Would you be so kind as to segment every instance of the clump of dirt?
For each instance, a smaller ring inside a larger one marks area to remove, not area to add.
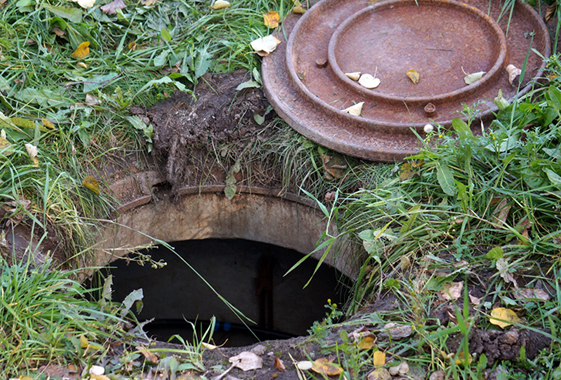
[[[238,91],[237,86],[251,78],[246,70],[239,70],[234,73],[207,75],[202,77],[192,96],[178,91],[171,97],[152,107],[144,114],[154,126],[154,156],[165,163],[165,175],[169,183],[174,187],[193,181],[194,172],[207,169],[200,165],[209,154],[219,155],[217,148],[220,144],[229,143],[240,151],[259,134],[267,134],[266,121],[259,124],[255,121],[255,115],[266,115],[269,104],[260,88],[248,88]],[[144,112],[138,107],[130,110],[136,115]],[[267,118],[273,117],[270,113]]]
[[[545,335],[528,329],[522,330],[515,327],[505,331],[475,329],[470,333],[469,340],[469,347],[470,353],[485,354],[490,365],[496,360],[502,361],[506,360],[515,361],[519,360],[522,346],[525,350],[525,356],[529,359],[534,359],[540,351],[550,346],[552,340]],[[457,352],[461,343],[463,336],[457,334],[448,339],[448,346],[452,352]]]

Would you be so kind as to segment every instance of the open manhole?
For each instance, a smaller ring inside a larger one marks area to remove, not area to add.
[[[372,160],[391,161],[401,159],[418,151],[419,141],[413,130],[423,136],[423,128],[428,122],[450,128],[452,119],[464,117],[460,112],[467,106],[477,109],[477,119],[488,121],[498,109],[493,101],[500,91],[505,99],[511,100],[517,95],[529,91],[531,78],[539,77],[545,65],[542,58],[550,55],[550,40],[545,24],[529,5],[517,0],[511,10],[501,2],[485,0],[468,0],[464,3],[451,0],[389,0],[380,2],[368,0],[321,0],[302,16],[290,15],[283,24],[283,31],[276,36],[283,41],[274,53],[264,59],[262,73],[266,94],[276,111],[296,130],[317,143],[346,154]],[[354,72],[373,75],[380,80],[379,87],[367,89],[346,75]],[[526,70],[521,86],[517,79],[511,85],[507,69],[509,65]],[[362,116],[352,116],[342,110],[363,101]],[[466,75],[484,72],[481,78],[468,85],[465,80]],[[420,76],[416,84],[405,74],[412,69]],[[481,123],[472,123],[474,134],[481,131]]]
[[[143,288],[143,307],[137,318],[142,321],[154,318],[154,321],[145,326],[148,335],[164,341],[177,334],[190,342],[193,337],[193,327],[188,321],[194,323],[199,338],[214,315],[216,322],[213,338],[214,343],[230,346],[242,346],[265,340],[287,338],[306,334],[315,322],[323,320],[327,311],[325,307],[329,299],[333,303],[339,303],[345,297],[344,284],[348,282],[345,276],[330,266],[322,265],[316,273],[308,286],[304,288],[315,269],[317,261],[310,258],[285,277],[286,272],[303,257],[300,252],[270,244],[238,239],[204,239],[171,243],[177,254],[184,259],[223,297],[256,324],[245,321],[252,331],[247,328],[228,307],[175,253],[163,247],[147,252],[155,261],[162,260],[168,264],[161,269],[154,269],[147,265],[142,266],[123,260],[114,261],[104,275],[111,273],[113,277],[113,299],[120,302],[133,290]]]

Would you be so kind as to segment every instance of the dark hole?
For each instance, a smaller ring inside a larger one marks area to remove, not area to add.
[[[197,322],[195,328],[199,335],[207,328],[212,317],[217,317],[212,339],[217,344],[225,343],[229,346],[243,346],[262,340],[281,339],[305,334],[315,321],[321,321],[328,311],[325,307],[328,299],[341,305],[345,295],[344,284],[349,284],[348,279],[335,269],[323,264],[317,272],[309,285],[304,289],[317,264],[317,260],[307,259],[296,270],[285,276],[286,272],[303,257],[298,251],[254,241],[227,239],[208,239],[170,243],[180,255],[223,297],[255,323],[246,322],[253,332],[249,331],[221,299],[171,251],[164,247],[144,252],[156,261],[162,259],[168,264],[161,269],[154,269],[147,265],[142,266],[125,260],[117,260],[104,274],[113,274],[113,299],[120,302],[133,290],[142,288],[144,293],[143,308],[138,317],[140,321],[152,318],[156,319],[145,327],[149,335],[161,340],[167,340],[176,333],[187,340],[192,339],[193,329],[187,321]]]

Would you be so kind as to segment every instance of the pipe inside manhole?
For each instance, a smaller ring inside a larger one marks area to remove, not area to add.
[[[149,335],[161,340],[167,340],[176,333],[188,340],[192,339],[193,329],[187,321],[198,321],[197,330],[205,329],[213,316],[217,321],[213,337],[214,343],[232,346],[245,346],[261,340],[279,339],[306,334],[315,321],[321,321],[327,313],[325,306],[329,300],[340,305],[345,298],[345,285],[349,284],[348,278],[332,267],[323,264],[319,269],[308,286],[304,289],[318,262],[313,259],[306,260],[297,269],[285,276],[286,272],[304,256],[295,250],[260,242],[238,239],[204,239],[171,243],[177,254],[182,256],[217,292],[256,324],[247,323],[253,329],[253,335],[218,296],[171,251],[164,247],[146,252],[155,260],[163,260],[168,264],[161,269],[154,269],[147,265],[141,266],[133,262],[119,260],[112,263],[110,269],[102,269],[102,277],[110,273],[113,277],[113,299],[120,302],[133,290],[142,288],[144,295],[142,311],[138,314],[139,320],[156,319],[145,327]]]

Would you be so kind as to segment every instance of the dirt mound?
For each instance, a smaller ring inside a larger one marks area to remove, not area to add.
[[[264,130],[265,122],[258,124],[255,120],[255,115],[262,116],[266,113],[269,104],[260,88],[251,87],[238,91],[237,86],[251,78],[246,70],[239,70],[233,73],[209,75],[202,77],[192,96],[178,91],[171,97],[149,109],[146,114],[154,127],[154,155],[165,162],[165,172],[168,182],[174,187],[188,182],[188,177],[192,177],[193,172],[201,169],[200,161],[210,154],[218,155],[217,146],[224,143],[231,143],[241,151],[251,139]]]

